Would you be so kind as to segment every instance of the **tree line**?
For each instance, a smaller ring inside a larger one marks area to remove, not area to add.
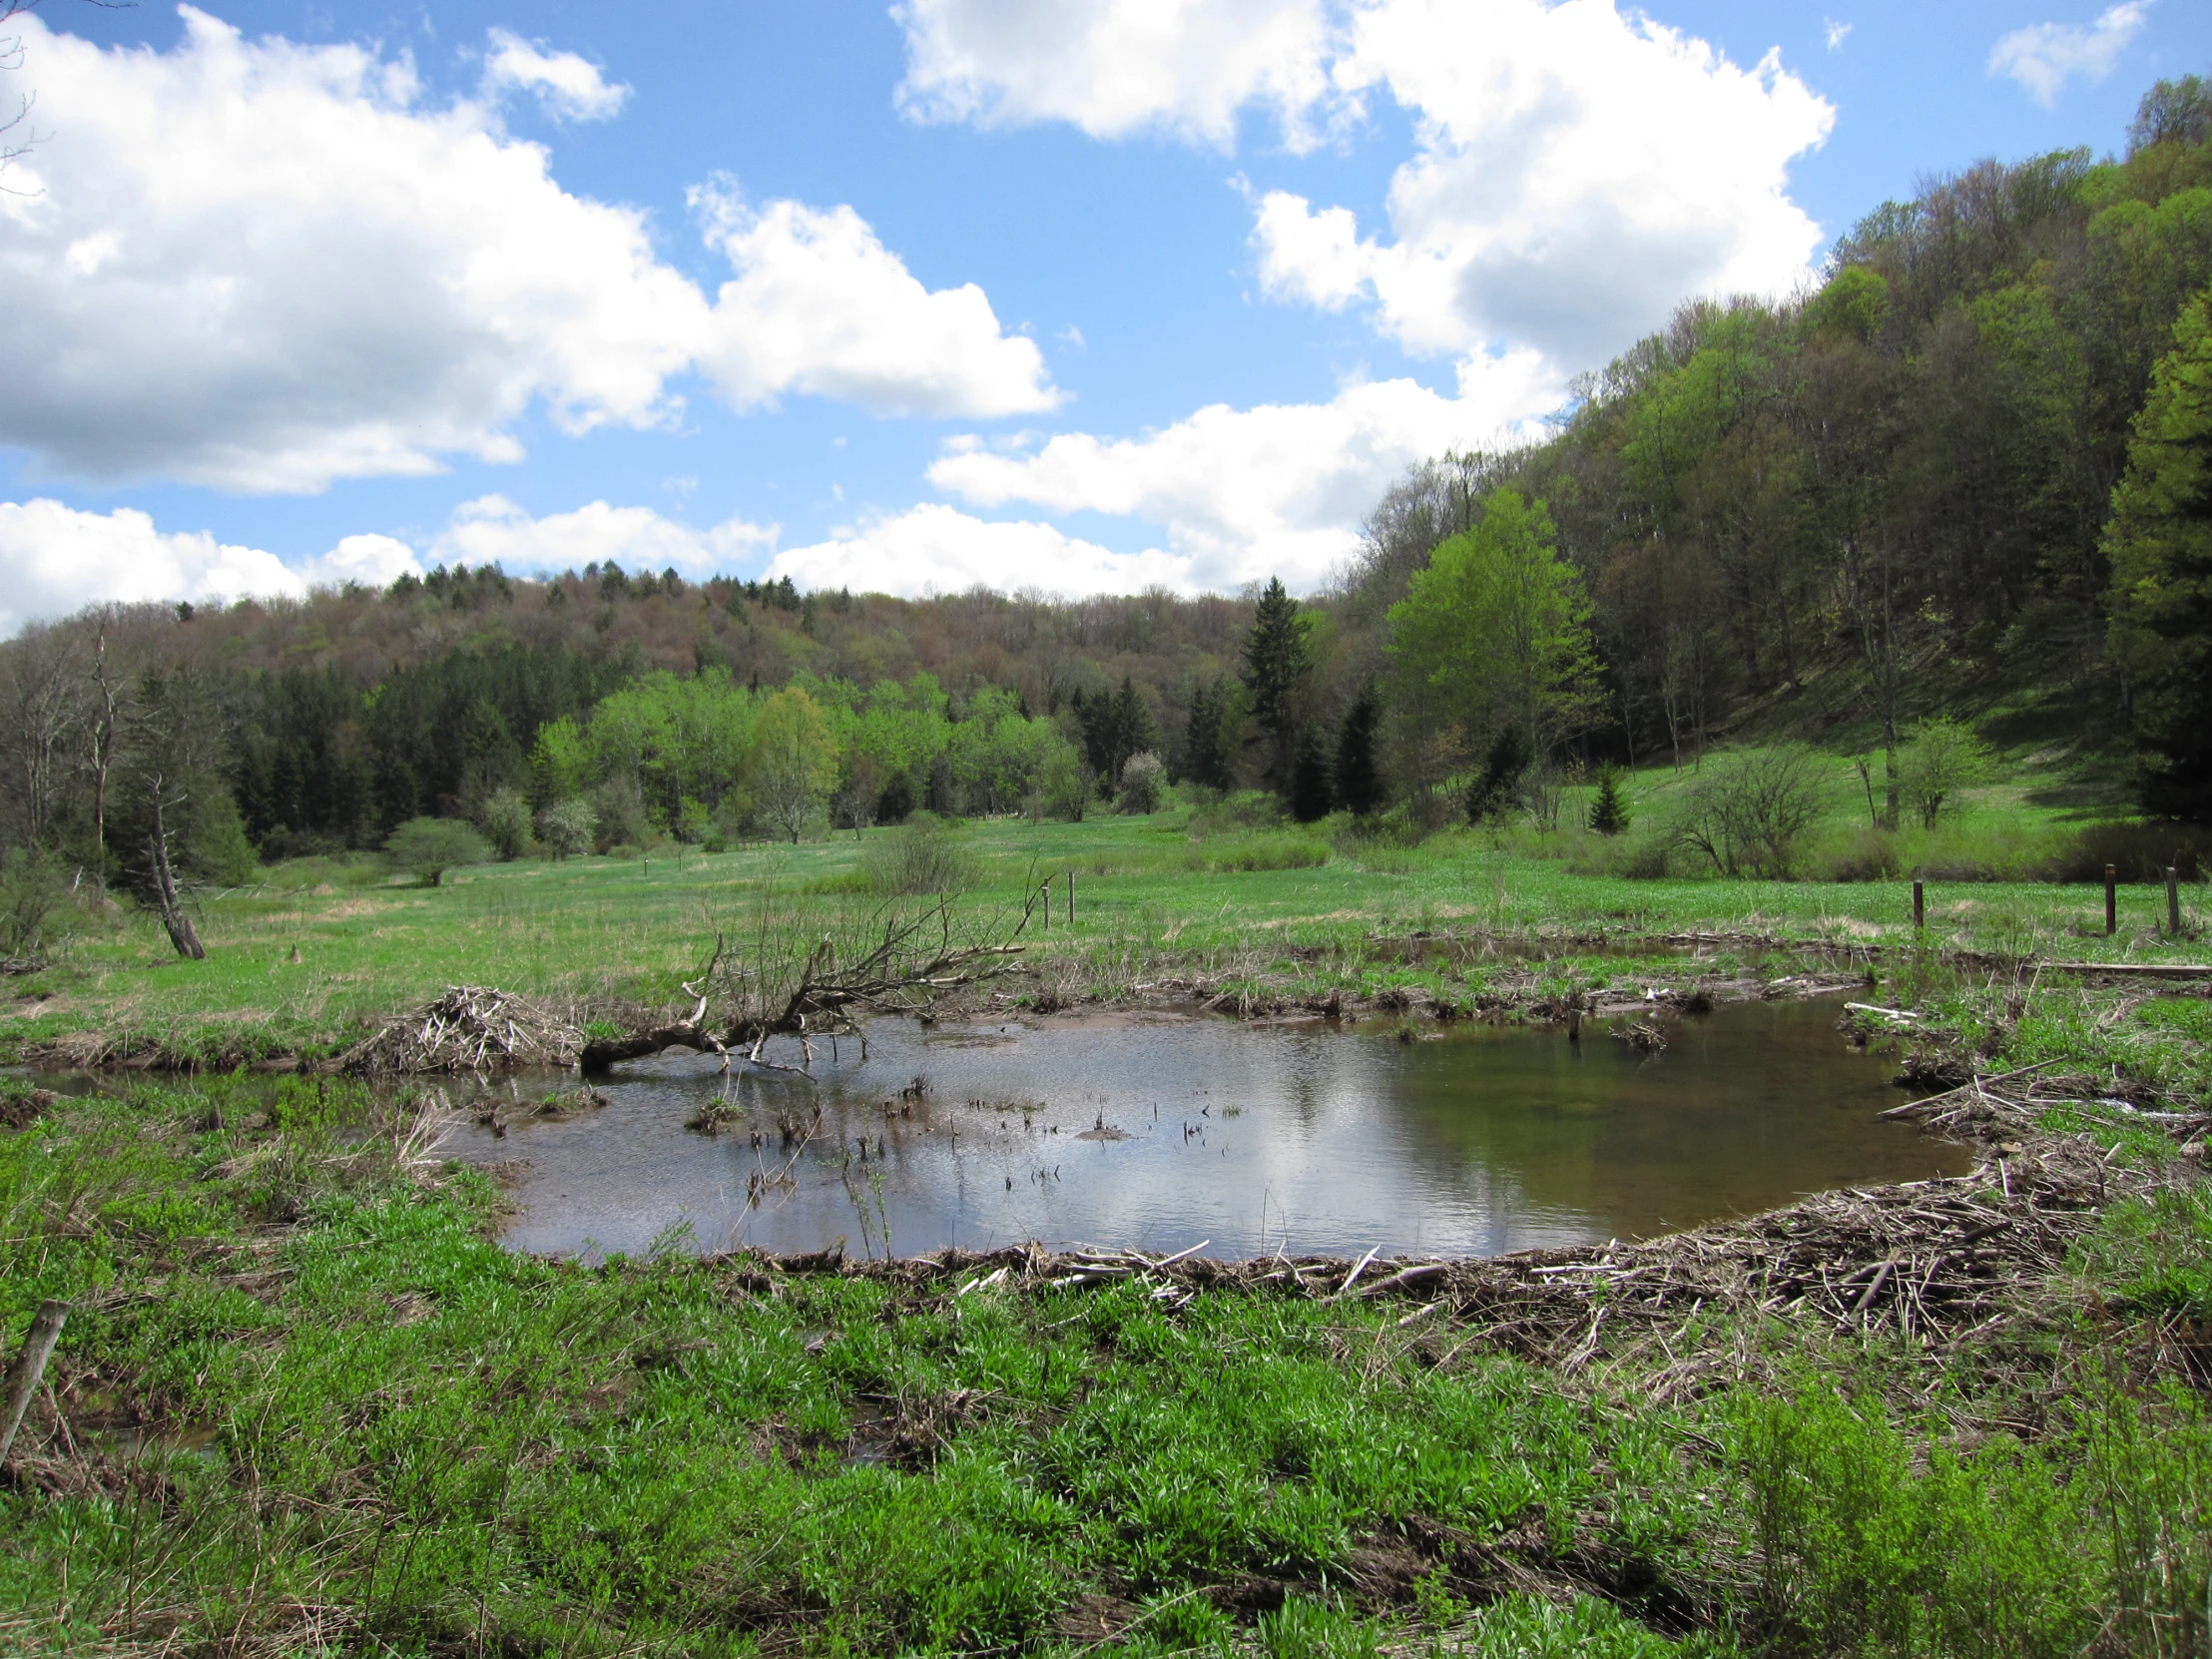
[[[1917,810],[1906,753],[1918,728],[1982,696],[2055,710],[2088,742],[2135,745],[2145,810],[2199,823],[2212,815],[2212,92],[2195,76],[2153,88],[2119,159],[2073,151],[1969,169],[1870,214],[1839,246],[1819,286],[1783,301],[1701,299],[1583,383],[1543,442],[1425,462],[1377,504],[1360,554],[1324,592],[1298,599],[1279,580],[1239,597],[1148,594],[1070,602],[978,592],[920,601],[597,565],[538,581],[466,566],[284,602],[99,608],[0,645],[1,842],[160,898],[166,881],[236,879],[256,858],[378,845],[405,824],[466,821],[498,850],[796,834],[931,812],[1075,815],[1163,782],[1274,792],[1300,818],[1397,809],[1430,822],[1517,805],[1543,820],[1563,770],[1665,758],[1681,766],[1746,730],[1858,734],[1876,818]]]

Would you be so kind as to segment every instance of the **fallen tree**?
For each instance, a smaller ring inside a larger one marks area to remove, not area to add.
[[[916,1011],[951,993],[1007,972],[1024,947],[1014,939],[1029,917],[1026,905],[1004,938],[962,936],[948,897],[913,909],[894,901],[852,924],[805,939],[777,925],[765,903],[752,952],[742,954],[729,947],[727,930],[719,931],[705,967],[681,987],[694,1004],[687,1015],[611,1038],[595,1038],[583,1046],[578,1063],[587,1071],[681,1047],[723,1056],[726,1067],[742,1051],[747,1064],[802,1070],[813,1061],[812,1038],[853,1032],[858,1013]],[[763,1058],[764,1046],[773,1035],[799,1038],[804,1061],[797,1069]]]

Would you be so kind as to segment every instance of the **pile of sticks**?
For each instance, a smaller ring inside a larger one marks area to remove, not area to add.
[[[368,1073],[485,1072],[524,1066],[574,1066],[585,1044],[584,1034],[528,999],[490,987],[462,985],[450,987],[417,1012],[392,1021],[340,1059],[341,1070]]]

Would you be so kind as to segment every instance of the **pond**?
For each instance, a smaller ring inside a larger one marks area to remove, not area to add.
[[[596,1256],[665,1248],[905,1255],[1033,1241],[1249,1256],[1273,1252],[1481,1254],[1644,1236],[1783,1204],[1810,1191],[1962,1172],[1967,1152],[1877,1115],[1898,1100],[1887,1061],[1854,1050],[1837,1030],[1838,1002],[1823,998],[1737,1005],[1664,1023],[1665,1049],[1642,1053],[1593,1020],[1576,1043],[1559,1027],[1430,1026],[1403,1042],[1390,1022],[1260,1024],[1161,1011],[938,1024],[876,1021],[867,1044],[818,1042],[814,1073],[720,1073],[714,1059],[681,1055],[626,1067],[599,1085],[608,1105],[566,1120],[462,1125],[442,1145],[447,1156],[502,1167],[520,1210],[504,1238],[516,1250]],[[706,1108],[724,1118],[716,1134],[686,1129]]]

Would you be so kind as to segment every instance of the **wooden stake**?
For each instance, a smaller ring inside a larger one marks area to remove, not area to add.
[[[2116,866],[2107,863],[2104,874],[2105,921],[2105,932],[2108,937],[2116,934]]]
[[[2166,867],[2165,875],[2169,936],[2179,938],[2181,931],[2181,920],[2178,887],[2178,874],[2176,866]]]
[[[1050,915],[1050,893],[1049,878],[1039,886],[1042,899],[1042,923],[1045,928],[1049,929]]]
[[[4,1466],[30,1401],[42,1380],[48,1362],[71,1308],[67,1302],[49,1299],[42,1304],[25,1337],[25,1341],[7,1375],[4,1424],[0,1422],[0,1466]]]
[[[1925,928],[1925,886],[1923,880],[1917,878],[1913,883],[1913,918],[1916,929]]]
[[[1076,880],[1075,873],[1072,868],[1066,874],[1067,892],[1067,918],[1071,926],[1076,918]]]

